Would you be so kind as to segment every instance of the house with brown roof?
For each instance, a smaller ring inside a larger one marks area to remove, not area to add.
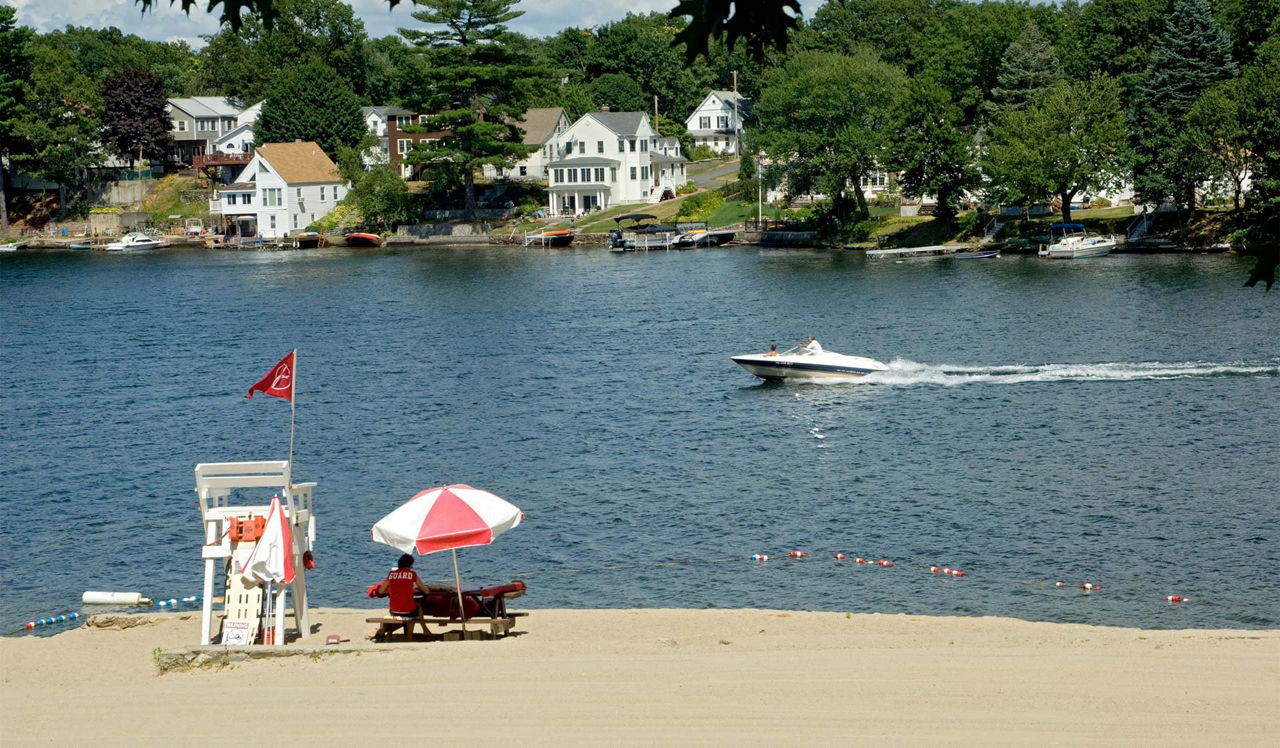
[[[512,179],[533,181],[544,180],[548,178],[547,164],[556,158],[555,140],[559,135],[568,130],[571,125],[562,107],[530,108],[516,124],[524,131],[523,144],[530,146],[538,146],[539,150],[509,168],[499,171],[496,167],[485,165],[484,170],[485,176],[491,178],[501,177]]]
[[[268,143],[259,147],[250,161],[233,183],[219,188],[219,198],[210,202],[210,214],[221,215],[228,239],[262,238],[274,239],[305,230],[307,226],[330,213],[349,189],[332,160],[313,142],[296,141],[292,143]]]

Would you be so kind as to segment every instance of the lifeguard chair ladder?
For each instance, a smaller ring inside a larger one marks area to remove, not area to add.
[[[255,488],[271,489],[280,495],[293,540],[292,556],[295,577],[291,585],[279,585],[276,598],[275,643],[284,644],[284,603],[286,587],[292,587],[294,618],[299,637],[306,637],[310,632],[303,554],[312,549],[315,537],[315,519],[313,511],[313,482],[292,484],[289,461],[259,461],[255,462],[201,463],[195,467],[196,491],[205,534],[202,556],[205,566],[201,636],[201,645],[208,645],[212,639],[214,581],[219,576],[225,576],[233,551],[228,531],[231,518],[245,520],[252,516],[266,516],[270,504],[230,506],[231,495],[236,489]]]

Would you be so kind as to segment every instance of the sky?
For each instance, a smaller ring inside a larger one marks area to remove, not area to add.
[[[221,6],[213,14],[204,12],[206,0],[197,0],[190,17],[166,0],[156,0],[154,9],[143,16],[134,0],[0,0],[16,8],[18,23],[44,31],[59,29],[67,25],[101,28],[112,26],[147,39],[162,41],[184,40],[196,47],[203,46],[200,36],[215,33],[218,27],[216,16]],[[569,26],[589,28],[621,18],[628,12],[645,13],[652,11],[667,12],[676,6],[678,0],[594,0],[582,3],[566,3],[561,0],[527,0],[514,7],[526,14],[508,25],[511,29],[531,36],[547,36]],[[347,0],[363,23],[370,37],[379,37],[397,33],[397,28],[420,26],[411,17],[414,7],[411,0],[404,0],[392,11],[385,0]],[[822,0],[800,0],[805,15],[811,15],[821,4]]]

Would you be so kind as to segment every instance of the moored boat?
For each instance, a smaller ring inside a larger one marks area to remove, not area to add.
[[[345,235],[346,245],[349,247],[378,247],[382,246],[382,239],[378,234],[363,232],[353,232]]]
[[[846,355],[827,351],[813,352],[798,346],[779,353],[757,354],[747,354],[732,356],[732,360],[754,375],[768,381],[781,381],[789,379],[854,379],[878,372],[888,370],[888,365],[867,357]]]
[[[161,245],[158,240],[139,232],[134,232],[125,235],[118,240],[107,244],[105,248],[108,251],[130,251],[154,249]]]
[[[546,247],[566,247],[571,245],[576,235],[572,230],[566,229],[561,230],[554,230],[544,231],[540,233],[526,236],[525,241],[525,246],[534,245],[538,245]]]
[[[15,242],[4,244],[0,244],[0,252],[8,253],[13,252],[26,247],[28,243],[24,241]]]
[[[1073,223],[1060,223],[1051,225],[1051,242],[1039,249],[1038,256],[1056,259],[1071,259],[1104,256],[1110,253],[1118,243],[1114,235],[1100,235],[1087,231],[1083,224]]]
[[[691,225],[677,225],[684,232],[676,238],[674,246],[682,248],[709,247],[720,246],[732,240],[735,235],[735,231],[723,230],[713,230],[705,223]]]

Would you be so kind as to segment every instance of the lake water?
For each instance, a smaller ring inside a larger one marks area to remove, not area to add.
[[[200,593],[202,532],[192,486],[195,463],[287,457],[289,405],[244,392],[288,351],[299,348],[295,480],[317,480],[317,569],[308,577],[317,606],[374,606],[362,590],[383,575],[399,552],[370,541],[369,526],[421,488],[460,481],[490,490],[521,506],[528,518],[491,546],[459,551],[464,583],[527,579],[526,607],[745,607],[1003,616],[1130,627],[1280,627],[1280,476],[1276,456],[1280,401],[1280,294],[1240,288],[1250,262],[1227,256],[1118,256],[1065,263],[1013,256],[997,260],[866,260],[857,253],[731,249],[620,255],[598,250],[474,248],[391,251],[76,253],[0,256],[0,630],[37,617],[77,610],[84,589],[135,590],[159,599]],[[891,371],[856,383],[766,385],[731,363],[730,354],[788,346],[811,333],[829,349],[892,361]],[[417,563],[427,580],[452,577],[448,553]],[[748,557],[795,550],[810,557],[754,563]],[[893,568],[857,566],[853,556],[891,559]],[[965,570],[962,580],[928,572],[933,564]],[[1100,595],[1081,592],[1085,580],[1104,587]]]

